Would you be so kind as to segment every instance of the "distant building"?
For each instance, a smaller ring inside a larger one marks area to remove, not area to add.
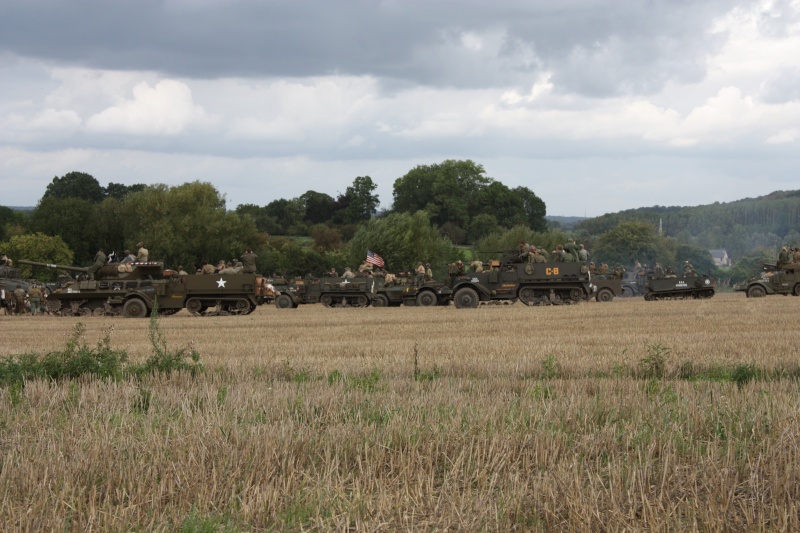
[[[710,252],[716,266],[722,266],[726,267],[732,265],[732,262],[727,253],[726,249],[711,249]]]

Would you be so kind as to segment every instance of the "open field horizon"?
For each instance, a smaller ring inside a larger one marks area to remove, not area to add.
[[[637,298],[559,307],[487,306],[472,310],[446,308],[328,309],[318,305],[283,311],[267,305],[246,316],[196,318],[182,313],[158,321],[170,347],[190,346],[199,352],[206,372],[111,382],[89,378],[57,383],[29,382],[15,398],[6,386],[0,398],[0,448],[3,452],[0,510],[2,530],[171,530],[211,525],[213,530],[617,530],[621,529],[742,530],[796,530],[800,525],[800,408],[798,398],[797,320],[800,298],[776,296],[753,300],[738,292],[703,300],[647,302]],[[0,317],[5,337],[0,356],[62,349],[78,321],[85,325],[85,342],[92,346],[110,331],[111,345],[139,361],[151,354],[147,319]],[[730,376],[743,368],[752,372],[737,384]]]

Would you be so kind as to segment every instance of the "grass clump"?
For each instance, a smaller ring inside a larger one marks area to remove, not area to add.
[[[113,328],[109,328],[95,347],[87,345],[85,341],[85,326],[79,321],[75,326],[71,335],[63,349],[45,354],[28,353],[7,357],[0,361],[0,385],[24,384],[27,380],[44,379],[55,381],[80,377],[86,375],[101,378],[117,380],[123,377],[128,358],[126,351],[113,349],[110,344],[110,333]]]
[[[158,324],[157,305],[154,306],[150,321],[150,337],[153,353],[144,363],[138,364],[129,363],[127,351],[112,348],[110,338],[113,327],[109,327],[96,346],[89,346],[85,340],[85,325],[79,321],[75,326],[63,349],[50,352],[46,354],[26,353],[6,357],[0,361],[0,386],[20,387],[30,380],[43,380],[58,381],[86,376],[102,379],[117,380],[133,377],[137,379],[147,375],[185,371],[189,372],[194,376],[203,369],[199,353],[190,346],[178,349],[169,349],[165,337]]]
[[[153,350],[152,354],[143,364],[131,365],[129,369],[130,373],[137,377],[142,377],[146,375],[164,374],[168,375],[174,372],[187,371],[193,376],[204,370],[200,361],[200,355],[191,345],[176,349],[170,349],[167,344],[166,337],[159,327],[158,304],[156,299],[153,306],[150,318],[149,331],[149,339]]]

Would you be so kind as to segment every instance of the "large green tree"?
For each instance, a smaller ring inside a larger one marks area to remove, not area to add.
[[[96,179],[89,174],[81,172],[70,172],[61,177],[54,177],[51,183],[48,185],[44,194],[44,198],[52,197],[60,199],[73,198],[79,198],[93,203],[97,203],[103,200],[105,193],[104,189]]]
[[[14,233],[14,228],[18,227],[22,227],[27,224],[26,215],[20,211],[16,211],[4,206],[0,206],[0,241],[7,239]]]
[[[0,247],[8,256],[17,261],[21,259],[51,264],[72,265],[73,261],[73,253],[65,242],[59,236],[51,236],[40,233],[12,236],[8,241],[0,243]],[[54,278],[54,271],[43,267],[33,267],[17,263],[23,277],[38,279],[42,281],[48,281]]]
[[[150,186],[141,191],[128,194],[122,201],[121,212],[127,244],[132,247],[137,241],[143,241],[150,252],[151,260],[163,260],[170,268],[181,264],[187,267],[199,260],[217,261],[221,259],[228,260],[241,255],[247,247],[256,247],[262,243],[264,237],[258,231],[252,219],[248,217],[243,218],[236,213],[226,211],[224,198],[210,183],[193,182],[174,187],[159,185]]]
[[[377,186],[369,176],[364,176],[355,178],[351,186],[347,187],[344,195],[340,196],[337,200],[337,205],[338,211],[334,217],[335,221],[342,224],[357,224],[368,220],[376,213],[379,202],[379,198],[374,192]]]
[[[32,231],[39,232],[52,236],[60,236],[75,254],[75,260],[82,265],[90,263],[99,246],[106,246],[100,240],[97,231],[95,216],[97,203],[77,197],[59,197],[44,195],[31,214],[29,224]]]
[[[651,223],[634,221],[628,221],[620,223],[614,228],[599,236],[594,253],[596,258],[610,264],[629,265],[638,260],[642,263],[652,264],[659,259],[656,228]]]
[[[424,209],[430,214],[432,222],[453,238],[464,235],[473,241],[485,235],[491,216],[496,220],[499,227],[506,228],[524,224],[537,231],[544,231],[546,227],[545,215],[546,207],[542,200],[526,187],[511,188],[485,175],[485,167],[470,160],[462,161],[448,160],[439,164],[418,166],[394,182],[393,196],[395,212],[413,212]]]
[[[413,268],[418,261],[429,262],[441,271],[446,264],[458,255],[450,240],[441,236],[436,227],[432,226],[429,216],[424,210],[412,214],[406,213],[394,213],[382,218],[374,218],[358,230],[349,244],[349,258],[353,266],[364,260],[367,250],[377,253],[385,260],[387,270],[396,271]]]

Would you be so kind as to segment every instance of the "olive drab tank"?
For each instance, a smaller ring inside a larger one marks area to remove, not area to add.
[[[195,276],[178,276],[175,272],[163,269],[163,263],[156,261],[106,264],[94,273],[94,279],[87,279],[88,268],[20,260],[22,264],[66,271],[66,275],[59,276],[59,286],[47,299],[48,310],[61,316],[118,315],[134,318],[146,317],[157,304],[159,313],[166,315],[175,313],[185,308],[192,314],[248,314],[254,310],[258,302],[260,281],[255,274],[242,274]]]

